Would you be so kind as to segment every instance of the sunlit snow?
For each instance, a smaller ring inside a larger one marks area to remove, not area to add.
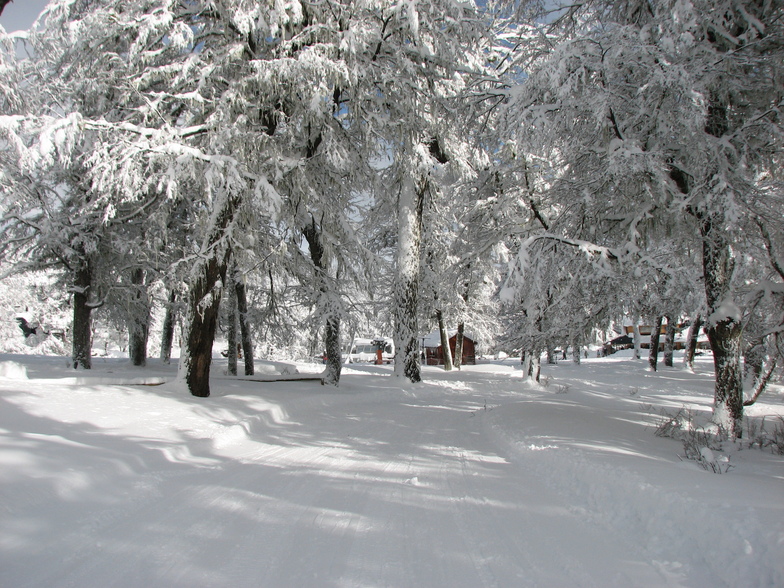
[[[425,383],[400,388],[390,366],[345,366],[340,388],[319,385],[318,381],[261,382],[223,376],[218,357],[209,399],[192,398],[173,383],[177,369],[151,361],[147,368],[133,368],[124,360],[95,358],[94,370],[74,376],[63,358],[10,355],[0,357],[0,586],[234,587],[249,586],[784,586],[784,457],[732,443],[710,453],[733,464],[731,471],[718,476],[683,458],[680,443],[653,435],[662,408],[690,407],[696,415],[709,416],[712,398],[712,362],[701,356],[694,375],[676,366],[653,373],[627,355],[543,367],[548,386],[523,384],[517,360],[490,362],[446,373],[435,367],[424,367]],[[783,389],[775,387],[748,412],[755,416],[784,414]],[[299,373],[318,373],[322,365],[298,364]],[[277,368],[261,365],[258,380],[270,376]]]

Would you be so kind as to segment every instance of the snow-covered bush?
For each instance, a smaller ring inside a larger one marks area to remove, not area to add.
[[[773,453],[779,455],[784,455],[784,418],[780,417],[770,430],[766,423],[766,416],[759,419],[747,418],[746,423],[748,448],[758,447],[760,449],[770,448]]]
[[[660,421],[655,430],[655,436],[675,439],[681,442],[683,447],[683,455],[678,457],[696,462],[705,469],[714,473],[726,473],[732,467],[727,456],[715,453],[721,451],[723,442],[727,440],[726,431],[714,425],[703,426],[695,423],[695,417],[691,410],[682,407],[675,413],[666,410],[662,410]]]

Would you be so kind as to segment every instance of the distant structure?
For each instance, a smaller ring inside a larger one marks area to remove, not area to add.
[[[440,334],[437,330],[423,338],[422,345],[426,365],[444,365],[444,360],[443,350],[441,344]],[[471,335],[464,334],[462,358],[461,359],[461,365],[476,365],[476,342]],[[449,344],[452,357],[454,357],[457,331],[449,331]]]

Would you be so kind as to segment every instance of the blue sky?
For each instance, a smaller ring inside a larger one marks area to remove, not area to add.
[[[36,18],[47,4],[49,0],[12,0],[5,8],[0,19],[0,24],[9,32],[28,29]]]

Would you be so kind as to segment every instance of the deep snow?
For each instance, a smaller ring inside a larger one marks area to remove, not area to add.
[[[707,472],[695,462],[680,460],[681,443],[652,434],[663,406],[674,412],[686,405],[701,419],[711,406],[711,361],[701,357],[695,375],[676,367],[647,372],[646,363],[623,356],[543,367],[548,386],[526,386],[514,361],[464,367],[459,373],[424,368],[425,383],[401,387],[390,366],[347,366],[338,389],[311,382],[251,382],[216,374],[208,400],[191,397],[172,381],[176,368],[156,364],[140,370],[121,360],[97,359],[91,372],[69,370],[63,358],[5,355],[0,358],[0,581],[3,588],[72,586],[76,587],[497,586],[784,586],[784,457],[727,443],[721,452],[734,467],[723,476]],[[784,415],[784,392],[777,386],[748,411],[754,415]],[[300,365],[300,371],[317,372],[322,366]]]

